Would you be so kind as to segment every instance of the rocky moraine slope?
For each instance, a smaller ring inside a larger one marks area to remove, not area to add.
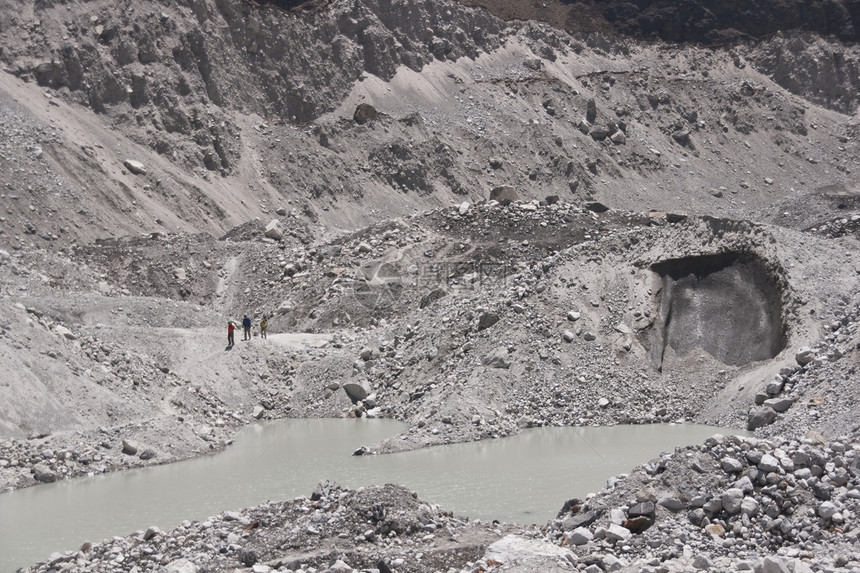
[[[28,568],[35,571],[313,571],[521,571],[858,570],[860,269],[860,150],[858,17],[856,1],[750,2],[738,13],[717,2],[398,2],[367,0],[306,3],[187,0],[148,2],[0,1],[0,449],[0,486],[7,489],[185,459],[226,448],[237,428],[256,420],[290,417],[389,417],[410,425],[401,436],[362,448],[369,455],[511,435],[530,427],[695,422],[750,430],[751,437],[721,437],[659,457],[583,499],[559,500],[559,517],[545,524],[481,524],[390,485],[352,491],[324,483],[313,495],[84,546]],[[223,351],[224,323],[244,315],[271,316],[270,337]]]

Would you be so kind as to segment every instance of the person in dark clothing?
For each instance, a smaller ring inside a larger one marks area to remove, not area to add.
[[[251,320],[246,314],[243,319],[242,324],[244,332],[243,340],[251,340],[251,326],[252,325]]]
[[[228,335],[228,347],[232,347],[234,344],[234,333],[235,327],[232,321],[228,321],[227,331]]]

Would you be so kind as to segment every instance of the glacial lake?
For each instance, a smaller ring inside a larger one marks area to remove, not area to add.
[[[691,424],[529,429],[514,437],[435,447],[383,456],[351,456],[356,449],[402,432],[407,426],[391,420],[341,419],[260,422],[242,429],[225,452],[184,462],[58,482],[0,494],[0,573],[7,573],[50,557],[51,553],[78,549],[85,540],[95,542],[114,536],[124,536],[155,524],[166,531],[186,520],[203,520],[220,512],[310,495],[320,481],[329,480],[351,488],[374,484],[399,483],[418,493],[421,499],[472,519],[542,524],[555,517],[565,500],[601,490],[607,479],[681,446],[700,443],[713,434],[737,434],[743,431]]]

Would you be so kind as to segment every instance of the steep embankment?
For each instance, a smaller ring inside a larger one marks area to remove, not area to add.
[[[618,208],[671,210],[680,198],[687,211],[735,217],[776,218],[771,205],[831,184],[856,188],[856,119],[807,104],[793,92],[850,115],[856,106],[856,48],[796,35],[775,37],[759,45],[711,48],[640,45],[622,37],[577,39],[532,21],[504,23],[483,10],[447,3],[334,3],[320,11],[294,13],[234,0],[200,1],[111,9],[112,3],[26,3],[3,11],[0,59],[6,64],[2,90],[7,115],[4,184],[9,215],[2,223],[7,247],[30,239],[40,245],[154,231],[222,233],[249,219],[293,211],[319,235],[321,226],[353,229],[387,216],[487,197],[494,186],[513,185],[527,199],[555,195],[577,201],[593,195]],[[380,115],[351,119],[361,103],[374,106]],[[145,174],[122,165],[128,158],[142,162]],[[33,177],[25,185],[19,175],[26,171]]]
[[[506,20],[453,2],[319,2],[297,12],[239,0],[128,2],[0,2],[0,331],[0,394],[0,483],[10,487],[179,459],[226,447],[233,429],[254,419],[290,416],[390,416],[410,423],[403,437],[365,449],[385,451],[507,435],[530,426],[698,421],[748,427],[771,442],[721,440],[659,460],[610,488],[575,516],[524,533],[525,555],[547,550],[551,567],[618,568],[688,570],[696,552],[734,568],[741,552],[764,557],[784,542],[796,556],[811,550],[817,568],[856,539],[857,360],[859,339],[857,48],[805,32],[787,32],[732,45],[675,45],[623,35],[671,34],[672,3],[587,3],[581,36],[532,21]],[[368,498],[332,489],[316,500],[267,508],[291,523],[340,523],[327,512],[351,512],[350,560],[356,564],[422,571],[421,553],[432,546],[438,567],[488,568],[520,558],[483,550],[497,531],[466,526],[389,488],[366,496],[400,495],[399,507],[422,523],[403,534],[410,551],[399,552],[399,530],[368,513]],[[216,520],[226,540],[198,546],[219,555],[199,563],[251,567],[259,551],[275,567],[306,562],[326,568],[337,536],[279,535],[250,518],[243,534]],[[194,524],[164,537],[158,531],[59,558],[97,569],[130,546],[143,548],[127,562],[154,569],[189,556],[178,539],[202,534]],[[735,24],[722,12],[693,3],[675,24],[721,38]],[[272,337],[224,348],[226,320],[270,315]],[[429,530],[448,527],[452,538],[440,551]],[[579,7],[551,2],[541,8],[558,18]],[[505,3],[505,18],[527,15],[525,4]],[[631,539],[637,524],[636,517],[658,526]],[[854,2],[809,3],[851,11]],[[642,514],[631,500],[659,505]],[[575,555],[561,545],[584,541]],[[750,10],[777,5],[753,1]]]

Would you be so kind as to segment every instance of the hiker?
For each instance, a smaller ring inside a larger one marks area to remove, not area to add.
[[[235,327],[232,321],[228,321],[227,332],[228,347],[232,347],[234,344],[234,333]]]
[[[261,338],[263,339],[267,338],[267,334],[266,332],[268,324],[267,320],[267,316],[264,314],[260,323],[260,328]]]
[[[252,325],[251,320],[246,314],[243,319],[242,324],[244,332],[243,340],[251,340],[251,326]]]

